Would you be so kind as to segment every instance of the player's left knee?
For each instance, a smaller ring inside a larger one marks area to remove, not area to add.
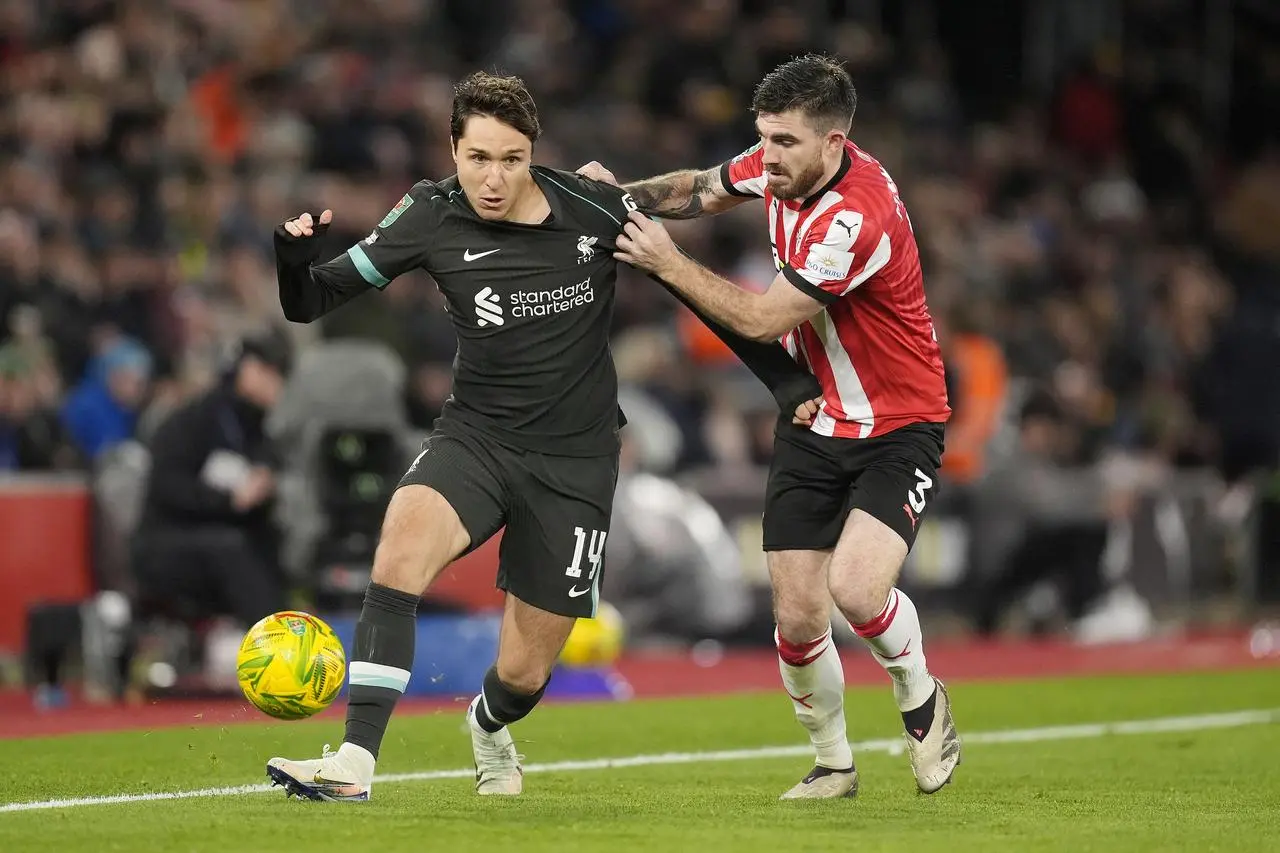
[[[853,510],[832,558],[828,574],[829,591],[838,608],[855,625],[875,618],[885,606],[890,592],[896,583],[909,549],[903,537],[887,525],[862,510]]]
[[[863,624],[877,617],[883,609],[893,586],[893,580],[877,581],[858,577],[856,572],[833,573],[830,582],[830,591],[832,598],[843,615],[854,625]]]

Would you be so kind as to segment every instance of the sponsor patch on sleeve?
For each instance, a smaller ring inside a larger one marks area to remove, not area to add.
[[[831,249],[820,244],[814,246],[809,250],[804,267],[805,271],[822,280],[831,281],[840,281],[847,277],[850,271],[854,257],[854,253]]]
[[[413,203],[411,195],[405,194],[401,200],[393,207],[379,224],[378,228],[386,228],[396,221]]]

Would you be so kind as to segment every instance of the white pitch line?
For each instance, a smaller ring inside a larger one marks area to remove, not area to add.
[[[965,745],[1024,743],[1231,728],[1280,722],[1280,709],[1259,710],[1114,722],[992,731],[961,734]],[[728,750],[647,754],[622,757],[529,764],[524,769],[525,773],[577,772],[632,767],[809,756],[813,750],[810,744]],[[182,791],[130,794],[0,804],[0,813],[72,808],[88,806],[230,796],[261,793],[273,790],[272,785],[258,784]],[[374,780],[382,784],[467,778],[475,776],[472,768],[378,775]],[[902,739],[877,739],[852,744],[857,753],[876,752],[901,753],[904,747]]]

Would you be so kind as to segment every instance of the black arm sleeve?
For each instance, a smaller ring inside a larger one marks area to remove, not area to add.
[[[310,262],[290,263],[277,247],[277,277],[280,301],[286,319],[292,322],[310,323],[370,289],[370,285],[361,277],[345,254],[323,265],[312,266]],[[277,230],[277,245],[280,238]]]
[[[822,396],[822,389],[815,376],[796,362],[778,342],[767,343],[751,340],[741,336],[710,318],[676,290],[655,276],[650,276],[692,311],[742,362],[770,391],[783,414],[791,415],[800,403]]]
[[[287,319],[294,322],[311,322],[371,289],[383,289],[399,275],[421,265],[438,218],[434,205],[439,193],[433,184],[424,180],[413,187],[364,240],[357,242],[344,253],[324,264],[312,265],[319,251],[319,242],[328,226],[318,226],[311,238],[293,238],[280,225],[275,232],[277,274],[281,304]]]

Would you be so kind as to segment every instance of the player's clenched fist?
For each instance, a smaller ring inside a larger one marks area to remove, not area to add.
[[[805,426],[810,426],[819,410],[823,401],[823,397],[817,397],[798,404],[793,415],[792,423],[796,425]]]
[[[321,249],[321,240],[315,238],[321,237],[327,230],[333,219],[332,211],[326,208],[316,220],[310,213],[305,213],[278,226],[274,233],[274,243],[278,258],[285,263],[291,265],[310,263],[317,258]]]
[[[292,237],[310,237],[320,228],[326,228],[332,221],[333,215],[331,210],[327,209],[320,214],[318,222],[314,221],[311,214],[305,212],[298,217],[284,223],[283,227]]]
[[[667,270],[680,256],[667,230],[661,223],[651,219],[637,211],[633,211],[624,225],[622,234],[617,237],[614,258],[662,278],[666,277]]]

